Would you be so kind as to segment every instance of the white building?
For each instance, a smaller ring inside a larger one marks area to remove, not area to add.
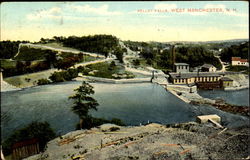
[[[232,64],[233,66],[237,65],[244,66],[249,66],[249,63],[247,59],[241,59],[241,57],[232,57]]]
[[[216,67],[212,66],[214,65],[209,64],[205,64],[201,66],[201,70],[207,72],[216,72]]]
[[[173,64],[175,65],[175,72],[180,73],[190,72],[189,71],[189,64],[185,63],[177,63]]]

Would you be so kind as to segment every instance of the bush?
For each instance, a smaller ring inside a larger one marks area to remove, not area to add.
[[[15,131],[8,139],[3,142],[3,151],[5,155],[9,155],[11,153],[11,149],[12,145],[18,142],[31,139],[33,138],[37,138],[39,141],[39,145],[40,151],[42,151],[44,150],[47,143],[47,142],[56,137],[56,135],[54,131],[50,127],[49,123],[47,122],[33,122],[31,123],[25,127]]]
[[[45,85],[50,83],[51,82],[47,79],[39,79],[37,83],[37,85]]]
[[[77,77],[78,75],[78,69],[71,68],[65,71],[56,72],[52,73],[50,77],[48,78],[53,82],[58,82],[71,81],[72,79]]]
[[[133,59],[133,65],[138,66],[140,65],[140,60],[139,59],[135,59],[134,61]]]
[[[112,118],[114,119],[109,120],[102,118],[97,118],[90,116],[89,116],[84,119],[83,120],[83,129],[88,129],[99,126],[103,124],[110,123],[115,124],[121,126],[125,126],[125,123],[121,121],[123,120],[116,118]],[[76,127],[76,129],[80,129],[80,127],[78,126],[80,126],[79,123],[78,123]]]
[[[233,66],[231,65],[226,68],[228,71],[240,72],[243,71],[249,72],[249,67],[245,66]]]
[[[56,72],[52,73],[50,77],[48,78],[53,82],[63,82],[67,80],[65,80],[63,75],[65,71],[61,71],[63,72]]]

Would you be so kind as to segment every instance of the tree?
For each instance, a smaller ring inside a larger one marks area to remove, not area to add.
[[[49,123],[47,122],[36,122],[36,121],[29,124],[25,127],[17,130],[6,140],[3,143],[3,150],[4,154],[8,155],[11,153],[11,149],[12,145],[18,142],[34,138],[37,138],[39,141],[39,147],[41,151],[44,151],[47,142],[56,137],[56,135],[53,129],[51,128]]]
[[[75,95],[69,97],[69,99],[73,99],[74,100],[74,104],[72,107],[72,111],[79,116],[80,122],[80,129],[82,129],[83,128],[82,123],[83,125],[83,120],[89,117],[89,113],[88,113],[90,109],[92,109],[97,110],[97,106],[99,105],[97,101],[93,98],[88,95],[90,95],[94,94],[93,86],[84,81],[83,81],[82,85],[78,88],[73,91],[76,91]]]
[[[133,59],[133,65],[138,66],[140,65],[140,60],[139,59],[135,59],[134,61]]]
[[[50,68],[54,68],[54,67],[56,60],[56,52],[50,50],[46,50],[46,52],[45,59],[47,63],[50,67]]]

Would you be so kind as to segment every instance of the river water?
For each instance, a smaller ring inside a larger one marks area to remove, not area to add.
[[[222,117],[222,123],[227,126],[247,125],[249,119],[245,117],[228,113],[226,113],[209,106],[196,106],[185,103],[167,91],[157,84],[147,83],[123,84],[115,84],[93,83],[95,94],[92,96],[99,102],[98,111],[91,111],[91,114],[96,117],[100,117],[108,119],[116,118],[120,118],[128,125],[138,125],[150,122],[156,122],[164,124],[179,123],[183,122],[194,121],[197,115],[212,114],[217,114]],[[55,130],[57,134],[64,134],[75,129],[75,125],[79,121],[77,116],[70,109],[73,103],[68,97],[74,94],[73,89],[77,88],[82,83],[77,81],[71,81],[50,85],[38,86],[18,91],[14,91],[1,93],[1,125],[2,139],[4,139],[11,135],[14,130],[21,128],[33,121],[46,121],[50,123],[51,127]]]
[[[211,90],[207,91],[205,90],[197,92],[202,96],[206,98],[215,99],[222,99],[226,102],[230,104],[246,106],[249,106],[249,89],[245,89],[241,90],[231,91],[213,90],[215,91]]]

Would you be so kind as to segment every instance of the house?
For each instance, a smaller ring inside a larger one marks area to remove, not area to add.
[[[175,72],[178,73],[184,73],[189,72],[189,64],[185,63],[174,63],[175,68]]]
[[[244,66],[249,66],[249,63],[247,59],[241,59],[241,57],[232,57],[232,64],[233,66],[237,65]]]
[[[208,64],[203,64],[201,67],[201,71],[204,72],[216,72],[216,67],[212,66],[214,65]]]
[[[184,73],[178,72],[180,73],[169,73],[169,80],[174,84],[186,84],[191,85],[197,83],[210,83],[214,82],[218,83],[220,79],[221,75],[219,73],[215,72],[199,72],[195,73],[195,72]]]
[[[12,148],[12,159],[14,160],[18,160],[34,155],[39,153],[40,152],[39,147],[39,140],[37,138],[33,138],[28,140],[18,142],[13,145]]]
[[[226,87],[233,87],[233,80],[227,77],[223,77],[220,79],[221,87],[225,88]]]

